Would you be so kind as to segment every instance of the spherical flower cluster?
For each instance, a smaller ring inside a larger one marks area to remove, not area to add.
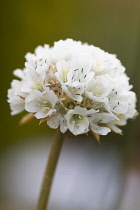
[[[136,97],[135,93],[131,91],[132,85],[129,85],[129,79],[125,73],[125,69],[115,55],[110,54],[93,45],[83,44],[78,41],[74,41],[71,39],[56,41],[53,47],[46,45],[43,47],[40,46],[36,48],[34,54],[29,53],[25,56],[26,60],[24,70],[16,69],[13,74],[21,80],[13,80],[11,84],[11,89],[8,90],[8,101],[12,110],[11,114],[14,115],[19,113],[25,109],[28,112],[33,113],[36,118],[46,122],[50,127],[55,129],[60,126],[60,130],[64,133],[68,130],[75,135],[91,132],[98,135],[105,135],[112,130],[117,133],[121,133],[121,129],[117,127],[117,125],[121,126],[126,124],[127,120],[134,117],[136,114],[135,104],[136,106]]]

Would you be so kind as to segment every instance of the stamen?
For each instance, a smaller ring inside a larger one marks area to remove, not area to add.
[[[67,73],[68,71],[69,70],[64,70],[64,73]]]
[[[65,75],[64,80],[65,83],[67,81],[67,77]]]
[[[45,109],[51,109],[49,107],[45,107]]]
[[[114,110],[117,106],[114,106],[113,109]]]
[[[72,81],[73,79],[75,75],[73,75],[72,77]]]
[[[96,86],[92,86],[92,88],[94,88],[98,89],[100,87]]]
[[[43,107],[41,108],[45,111],[51,109],[48,107]]]
[[[121,114],[117,116],[120,120],[123,116],[123,114]]]
[[[97,97],[99,94],[99,93],[103,92],[101,90],[97,92],[96,95]]]
[[[120,122],[114,122],[114,124],[120,124]]]
[[[75,121],[72,121],[72,123],[75,123]]]
[[[61,74],[60,77],[61,78],[65,77]]]
[[[40,86],[35,86],[34,89],[40,89],[42,87]]]
[[[101,64],[99,63],[97,63],[96,67],[100,67]]]

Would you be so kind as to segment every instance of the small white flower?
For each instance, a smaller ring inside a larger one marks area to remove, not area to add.
[[[94,77],[94,72],[91,71],[91,69],[92,63],[90,59],[88,60],[82,57],[78,57],[77,59],[72,59],[72,60],[67,62],[63,60],[57,63],[56,65],[58,72],[55,73],[56,76],[58,80],[61,84],[62,86],[62,90],[71,98],[76,101],[81,102],[83,98],[82,95],[84,92],[86,84]]]
[[[84,87],[78,82],[76,81],[71,84],[67,83],[67,85],[62,86],[62,90],[66,93],[67,96],[74,100],[78,102],[81,102],[83,99],[82,95],[84,92]]]
[[[127,95],[126,93],[121,93],[120,91],[120,93],[113,88],[112,91],[108,97],[109,101],[108,104],[105,105],[105,106],[107,110],[112,112],[117,115],[120,114],[125,114],[127,112],[128,108]]]
[[[45,75],[44,73],[40,75],[34,71],[32,70],[28,71],[24,74],[26,75],[23,80],[22,86],[21,87],[21,91],[29,93],[33,90],[36,89],[40,91],[44,91],[44,85]]]
[[[79,41],[78,42],[71,39],[56,41],[51,49],[48,45],[40,46],[36,48],[34,54],[28,53],[25,55],[26,60],[24,69],[15,69],[14,74],[22,81],[15,80],[12,82],[11,87],[8,91],[8,101],[10,104],[11,110],[11,114],[16,114],[24,110],[35,114],[36,118],[40,119],[40,122],[47,121],[48,126],[55,129],[60,127],[61,132],[65,133],[68,129],[75,135],[86,133],[90,131],[94,134],[99,135],[105,135],[112,130],[117,133],[123,132],[116,126],[121,126],[126,124],[128,119],[132,119],[137,115],[136,106],[136,94],[131,90],[133,86],[129,84],[129,78],[125,72],[125,68],[116,57],[117,56],[108,53],[93,45],[83,44]]]
[[[76,135],[88,132],[89,130],[89,119],[92,115],[92,114],[97,112],[97,111],[92,109],[90,110],[85,109],[87,108],[82,108],[77,106],[73,109],[68,111],[68,112],[66,116],[68,127],[71,132],[75,135]]]
[[[49,120],[48,118],[47,123],[49,126],[50,127],[54,129],[58,128],[60,125],[60,131],[63,133],[65,133],[67,130],[68,129],[67,122],[63,115],[59,114],[57,114],[53,115]]]
[[[38,91],[40,90],[34,90],[26,97],[25,102],[25,110],[32,113],[36,113],[35,116],[38,119],[44,118],[48,116],[51,116],[52,113],[55,112],[55,108],[54,107],[58,99],[56,95],[55,95],[53,91],[49,90],[49,88],[45,88],[47,89],[43,92]]]
[[[80,84],[84,85],[90,81],[94,76],[94,72],[91,71],[92,64],[92,60],[90,58],[86,58],[85,60],[85,58],[81,56],[81,57],[79,56],[78,58],[74,59],[72,59],[71,63],[71,67],[69,72],[68,73],[67,79],[68,83],[72,83],[76,81],[77,82],[82,83]]]
[[[66,132],[68,128],[66,119],[65,118],[66,112],[67,114],[67,109],[66,109],[61,101],[60,102],[59,104],[55,106],[56,110],[56,111],[52,116],[52,117],[47,120],[47,124],[50,125],[48,126],[54,129],[58,128],[60,125],[60,129],[62,133],[65,133]]]
[[[125,69],[122,65],[120,61],[116,58],[116,55],[110,54],[104,51],[99,48],[95,48],[95,50],[93,52],[93,66],[94,72],[98,75],[102,75],[107,74],[111,76],[111,77],[115,77],[116,75],[124,73]]]
[[[110,78],[106,75],[104,75],[98,76],[95,78],[94,78],[87,84],[85,93],[87,97],[88,97],[93,100],[99,102],[107,102],[108,100],[107,96],[109,95],[111,91],[113,86]]]
[[[95,133],[102,135],[107,135],[107,133],[109,133],[111,131],[110,128],[109,128],[105,126],[102,126],[107,124],[107,123],[115,121],[114,117],[111,114],[107,113],[95,113],[90,120],[90,124],[91,130]],[[100,124],[103,124],[101,127]]]
[[[25,109],[25,103],[24,99],[27,95],[26,93],[22,92],[21,91],[21,82],[17,80],[13,80],[11,84],[11,89],[8,90],[8,101],[10,104],[11,110],[11,114],[13,115],[17,114],[21,112]]]
[[[25,65],[27,69],[35,71],[40,74],[45,71],[45,70],[49,68],[48,67],[50,63],[50,56],[49,58],[50,52],[49,54],[50,48],[49,50],[49,45],[44,45],[44,47],[40,46],[38,46],[35,50],[35,54],[27,53],[25,57],[27,61],[26,63],[25,61]]]

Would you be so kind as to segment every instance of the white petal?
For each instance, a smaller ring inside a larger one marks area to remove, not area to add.
[[[25,75],[24,76],[24,71],[20,69],[15,69],[17,70],[14,70],[13,74],[17,77],[21,78],[19,79],[24,79]]]
[[[117,127],[114,123],[109,123],[106,125],[110,128],[112,128],[110,129],[117,133],[121,133],[123,131],[121,129]]]
[[[49,119],[47,121],[48,126],[54,129],[58,128],[58,127],[60,124],[60,113],[59,115],[55,115],[53,116]]]
[[[44,97],[46,97],[48,101],[50,101],[53,106],[55,105],[58,100],[58,98],[51,89],[50,91],[48,87],[42,94],[46,96]]]
[[[112,131],[109,129],[110,128],[98,126],[97,124],[92,124],[94,123],[90,124],[91,128],[91,130],[95,133],[96,133],[100,135],[106,135],[110,132]]]
[[[66,121],[62,121],[60,125],[60,130],[63,134],[64,133],[67,131],[68,127],[68,126]]]
[[[65,84],[67,85],[63,85],[62,88],[65,93],[71,98],[74,100],[79,101],[77,102],[81,102],[83,99],[82,95],[84,92],[84,87],[79,83],[76,82],[71,85],[68,83]]]
[[[22,103],[16,104],[10,104],[10,107],[12,111],[11,110],[11,115],[15,115],[23,111],[25,106],[24,100]]]
[[[35,117],[38,119],[44,118],[50,116],[51,116],[52,113],[56,111],[52,109],[48,110],[45,110],[45,111],[41,109],[35,114]]]
[[[111,78],[107,75],[100,75],[102,76],[95,77],[87,84],[85,94],[90,98],[95,101],[101,102],[105,102],[107,99],[107,97],[111,91],[112,87],[113,87],[112,84]]]
[[[114,116],[108,113],[96,113],[92,116],[94,117],[92,118],[94,122],[99,123],[107,123],[115,121],[115,120]]]
[[[84,116],[87,114],[87,109],[85,108],[81,108],[83,107],[76,106],[74,109],[69,111],[68,114],[68,115],[71,114],[78,114]]]

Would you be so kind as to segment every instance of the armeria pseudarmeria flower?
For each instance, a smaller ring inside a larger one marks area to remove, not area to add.
[[[111,131],[118,133],[122,132],[118,126],[125,125],[128,119],[134,118],[136,116],[137,112],[135,108],[136,104],[136,96],[132,90],[132,85],[129,85],[129,79],[125,72],[125,69],[115,55],[110,54],[93,45],[83,44],[78,41],[73,41],[72,39],[68,39],[55,42],[53,48],[48,45],[36,47],[34,54],[29,53],[24,57],[26,58],[25,67],[23,70],[18,69],[14,71],[14,75],[21,79],[19,80],[13,80],[11,84],[11,89],[8,90],[8,101],[12,110],[11,114],[14,115],[19,113],[24,110],[30,113],[33,113],[36,118],[41,120],[41,122],[46,121],[49,127],[56,129],[60,126],[60,130],[64,133],[68,130],[75,135],[91,132],[96,135],[105,135]]]

